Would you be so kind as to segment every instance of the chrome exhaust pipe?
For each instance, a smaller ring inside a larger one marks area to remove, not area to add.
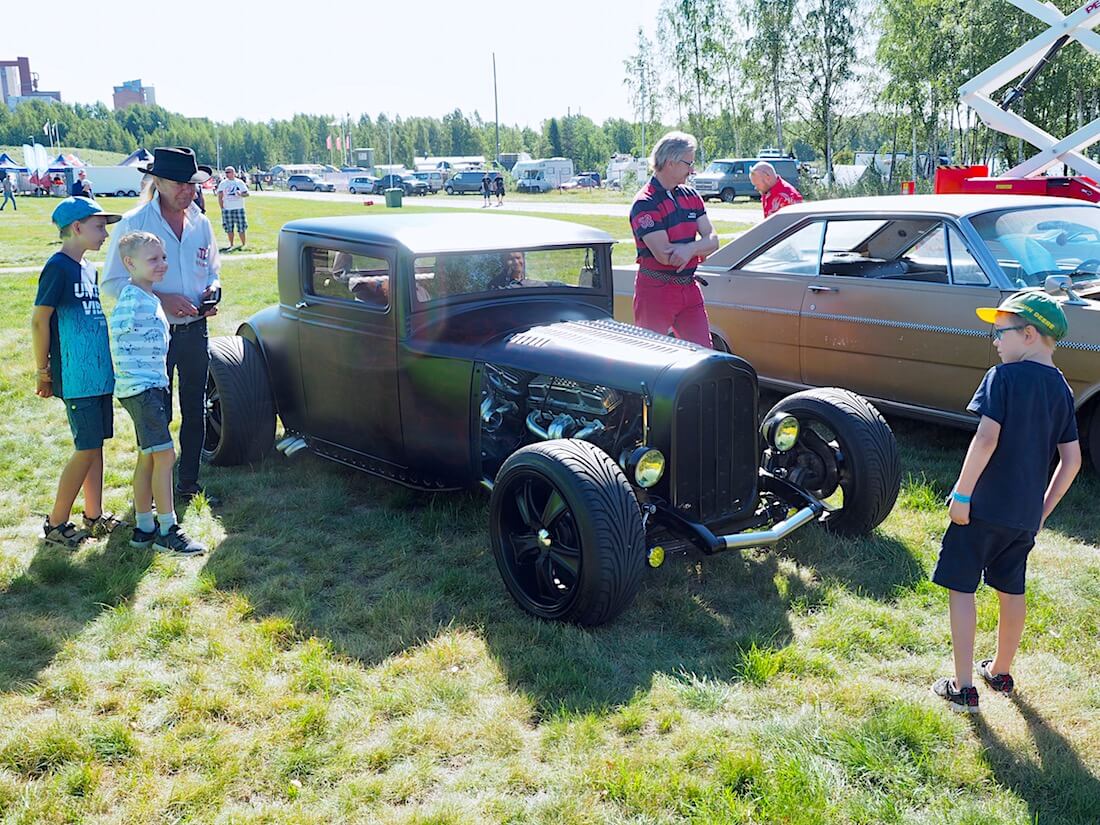
[[[295,435],[287,435],[276,443],[275,448],[278,452],[283,452],[295,442],[299,437]]]
[[[309,447],[305,439],[297,436],[294,441],[284,449],[284,453],[288,458],[292,457],[297,453]]]

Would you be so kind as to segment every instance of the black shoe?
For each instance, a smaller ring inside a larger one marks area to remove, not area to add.
[[[145,531],[135,527],[132,532],[132,536],[130,542],[130,546],[136,548],[147,548],[153,544],[159,532],[156,527],[150,531]]]
[[[197,484],[176,487],[176,496],[182,501],[189,502],[198,495],[203,494],[209,507],[215,507],[220,506],[221,502],[220,498],[205,491],[203,487]]]
[[[979,674],[985,682],[993,691],[1006,694],[1012,693],[1014,689],[1014,680],[1010,673],[994,674],[990,670],[993,660],[991,659],[980,661],[977,668]]]
[[[955,680],[950,677],[943,677],[935,682],[932,687],[932,691],[949,703],[950,708],[958,712],[975,713],[979,712],[979,697],[977,689],[971,685],[955,690]]]
[[[154,543],[157,548],[170,551],[182,555],[199,555],[206,552],[206,547],[188,537],[179,524],[170,526],[168,534],[163,535],[158,530]]]

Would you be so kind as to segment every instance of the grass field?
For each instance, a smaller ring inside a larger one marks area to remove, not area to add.
[[[252,468],[204,469],[204,481],[226,501],[215,513],[201,501],[183,512],[184,526],[213,547],[206,559],[180,559],[129,549],[124,533],[67,555],[36,540],[61,465],[72,448],[60,403],[33,397],[28,321],[37,275],[0,273],[0,821],[7,823],[539,823],[550,825],[705,823],[1095,824],[1100,810],[1100,527],[1094,517],[1100,486],[1094,473],[1080,479],[1042,533],[1032,558],[1027,632],[1015,670],[1020,692],[1011,700],[984,692],[980,717],[960,719],[927,692],[931,681],[950,667],[945,595],[927,580],[947,518],[941,503],[967,447],[965,433],[894,419],[904,462],[904,487],[896,510],[871,539],[850,542],[807,528],[775,552],[736,552],[701,560],[673,559],[649,575],[633,607],[609,627],[591,631],[537,622],[519,613],[505,593],[488,547],[486,501],[479,493],[418,495],[303,455],[290,462],[276,455]],[[221,335],[276,297],[272,260],[225,257],[223,309],[211,325]],[[126,513],[134,455],[132,424],[119,408],[106,454],[108,507]],[[2,265],[43,260],[54,247],[36,223],[11,224],[0,214]],[[979,591],[979,653],[993,650],[995,595]],[[275,227],[255,208],[255,249],[266,250]]]
[[[95,166],[102,165],[116,165],[126,158],[129,153],[122,153],[82,148],[60,147],[50,154],[50,160],[56,158],[59,153],[73,153],[87,164]],[[6,146],[0,145],[0,152],[5,152],[18,163],[24,163],[22,146]],[[46,153],[50,153],[48,146]]]

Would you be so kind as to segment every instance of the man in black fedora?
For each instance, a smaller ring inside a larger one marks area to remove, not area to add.
[[[170,335],[167,368],[170,386],[178,372],[181,423],[176,495],[185,501],[204,491],[198,480],[205,429],[204,399],[209,361],[206,318],[217,313],[216,307],[202,311],[203,300],[220,297],[220,261],[212,224],[194,203],[195,186],[210,178],[211,168],[197,164],[193,150],[186,147],[157,147],[152,164],[140,168],[152,177],[142,193],[139,206],[125,214],[112,235],[100,291],[115,299],[129,278],[118,251],[118,243],[128,232],[145,231],[157,236],[163,243],[168,260],[168,272],[155,289],[169,323]],[[207,493],[206,500],[213,505],[219,502]]]

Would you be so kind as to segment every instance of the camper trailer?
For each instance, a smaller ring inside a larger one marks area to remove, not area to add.
[[[136,166],[89,166],[82,168],[92,185],[94,197],[105,196],[136,196],[140,191],[144,173]]]
[[[645,158],[640,159],[628,154],[613,154],[607,166],[605,178],[607,185],[615,187],[622,187],[623,177],[631,174],[639,185],[647,180],[648,172],[648,164]]]
[[[560,157],[517,162],[512,170],[512,176],[516,183],[517,190],[521,192],[544,192],[556,189],[574,175],[574,165],[571,159]]]

